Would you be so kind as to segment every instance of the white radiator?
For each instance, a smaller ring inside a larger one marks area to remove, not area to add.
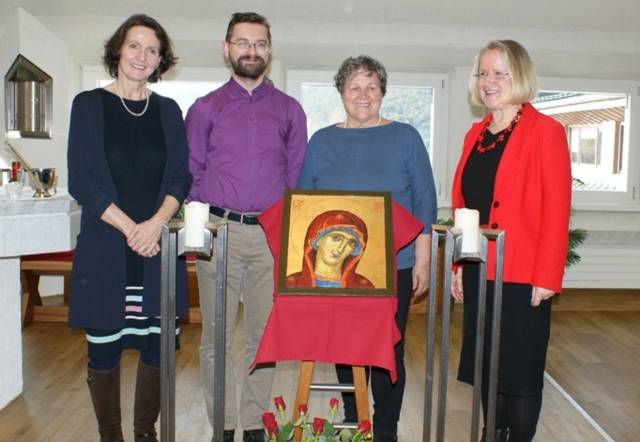
[[[569,268],[565,273],[563,287],[568,288],[603,288],[640,289],[640,231],[589,231],[587,239],[576,251],[582,258],[580,263]]]

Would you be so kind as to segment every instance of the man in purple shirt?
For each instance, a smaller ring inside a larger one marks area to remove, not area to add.
[[[190,200],[210,203],[212,221],[227,219],[228,225],[227,302],[226,349],[229,356],[241,300],[245,336],[240,407],[240,424],[244,431],[242,441],[264,441],[261,416],[269,407],[274,367],[259,367],[249,373],[248,365],[253,361],[272,303],[273,281],[273,260],[263,232],[257,221],[257,215],[281,198],[285,189],[295,187],[307,145],[306,118],[298,102],[272,86],[264,76],[271,60],[271,42],[270,27],[266,18],[255,13],[234,13],[231,18],[223,46],[223,53],[233,72],[230,80],[223,86],[196,101],[187,113],[186,126],[190,149],[189,164],[193,179]],[[198,259],[197,269],[202,317],[202,334],[200,350],[200,365],[209,420],[213,422],[212,408],[213,396],[213,344],[214,316],[213,295],[216,281],[215,260]],[[226,357],[224,441],[233,441],[238,419],[233,358]]]

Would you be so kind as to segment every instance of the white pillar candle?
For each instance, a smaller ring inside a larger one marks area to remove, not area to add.
[[[459,228],[463,231],[462,244],[462,253],[479,253],[479,211],[472,209],[460,208],[455,210],[455,227]]]
[[[185,247],[204,247],[204,227],[209,217],[209,203],[191,202],[185,205],[184,217],[185,223]]]

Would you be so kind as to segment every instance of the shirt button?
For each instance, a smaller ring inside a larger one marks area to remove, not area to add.
[[[495,201],[493,204],[494,209],[495,208],[498,208],[500,205],[499,201]]]
[[[498,227],[498,223],[495,223],[495,222],[491,224],[491,228],[493,229],[497,229]]]

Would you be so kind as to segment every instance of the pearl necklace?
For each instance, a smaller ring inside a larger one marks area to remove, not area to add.
[[[135,112],[128,108],[123,98],[123,97],[118,88],[117,83],[114,87],[115,90],[120,99],[121,102],[126,111],[133,116],[138,117],[139,117],[145,114],[148,108],[149,102],[149,94],[147,89],[145,87],[146,97],[146,102],[144,107],[142,111],[138,113]]]
[[[382,117],[380,116],[379,116],[377,121],[375,125],[369,127],[375,127],[379,126],[382,121]],[[348,123],[348,119],[345,119],[344,123],[343,124],[343,128],[349,128]],[[355,127],[358,128],[363,128],[361,127]]]
[[[476,143],[475,148],[479,154],[483,154],[494,149],[498,143],[500,143],[512,132],[516,125],[519,121],[521,117],[522,111],[522,107],[520,107],[513,119],[510,123],[508,127],[501,131],[495,140],[487,146],[483,146],[483,142],[490,123],[490,121],[487,121],[481,131],[477,139]]]

